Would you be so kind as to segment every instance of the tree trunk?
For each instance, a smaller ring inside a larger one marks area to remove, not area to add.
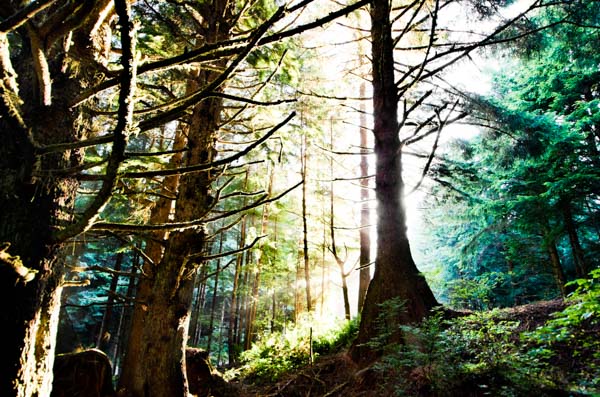
[[[131,315],[131,320],[127,345],[124,349],[124,355],[122,369],[122,374],[119,378],[119,388],[130,389],[134,379],[143,371],[145,364],[140,358],[144,348],[143,335],[147,320],[147,306],[152,298],[153,286],[153,281],[156,276],[157,267],[163,258],[164,247],[163,243],[167,235],[165,231],[158,231],[151,234],[152,238],[147,240],[145,253],[152,262],[144,261],[141,274],[135,289],[135,303]],[[166,197],[174,197],[177,192],[180,179],[178,175],[165,177],[162,184],[161,195],[152,209],[150,216],[150,223],[157,224],[167,222],[172,210],[172,200]],[[186,146],[187,127],[179,127],[176,131],[172,149],[179,150]],[[184,154],[180,153],[172,156],[169,162],[169,168],[181,167]],[[193,86],[189,86],[188,91],[192,90]]]
[[[207,354],[210,354],[213,332],[214,322],[214,318],[217,305],[218,291],[220,271],[220,266],[221,260],[219,257],[216,261],[215,279],[213,289],[209,322],[207,333]],[[224,233],[222,232],[220,236],[218,252],[219,254],[222,253],[223,247]]]
[[[360,148],[361,152],[360,171],[360,180],[361,216],[359,237],[360,237],[359,279],[358,302],[358,312],[361,312],[366,294],[371,279],[370,260],[370,253],[371,249],[370,242],[370,233],[369,186],[368,172],[369,168],[368,161],[368,136],[367,138],[368,131],[366,125],[366,106],[363,100],[360,107],[361,112],[360,119]],[[366,83],[363,82],[360,87],[360,92],[359,96],[363,99],[366,95]]]
[[[555,237],[552,236],[552,231],[548,220],[544,219],[541,227],[544,244],[549,256],[551,268],[557,287],[562,297],[566,297],[566,290],[565,286],[566,280],[563,269],[559,252],[556,245]]]
[[[307,137],[304,133],[302,147],[302,168],[301,172],[303,181],[302,186],[302,209],[303,231],[303,249],[304,271],[304,277],[306,285],[305,287],[307,307],[308,312],[312,312],[312,304],[310,276],[310,264],[308,251],[307,212],[307,194],[306,190],[307,182],[307,170],[308,166],[307,164],[308,158],[307,149]]]
[[[185,350],[188,340],[190,313],[194,287],[194,276],[199,266],[189,255],[200,255],[206,248],[206,231],[202,228],[171,231],[164,245],[164,252],[149,280],[150,287],[143,304],[145,315],[138,324],[140,349],[129,360],[136,366],[131,373],[121,378],[121,384],[132,397],[172,396],[183,397],[189,392],[185,369]],[[187,149],[184,166],[212,163],[215,156],[216,135],[221,124],[222,99],[213,97],[203,100],[193,107],[187,131]],[[196,220],[205,215],[211,208],[213,199],[209,193],[213,178],[211,171],[183,174],[180,179],[174,216],[176,222]],[[232,7],[228,0],[214,2],[212,7],[201,8],[206,24],[203,38],[206,43],[213,44],[229,38]],[[189,88],[192,92],[213,82],[226,67],[227,59],[221,59],[208,66],[206,70],[191,71]],[[223,84],[214,91],[225,90]]]
[[[334,192],[334,180],[333,161],[333,157],[330,157],[329,165],[330,171],[330,223],[329,221],[330,231],[331,247],[330,249],[338,266],[340,273],[342,284],[342,289],[345,315],[345,319],[350,321],[351,315],[347,280],[348,274],[345,270],[345,261],[339,255],[337,249],[335,235],[335,229]],[[330,149],[333,150],[333,130],[330,130]]]
[[[565,228],[568,235],[577,276],[579,278],[583,278],[587,277],[589,271],[589,267],[585,259],[585,255],[580,243],[575,223],[573,217],[572,208],[570,202],[566,199],[561,199],[559,203],[562,212]]]
[[[96,64],[91,61],[95,47],[89,30],[93,24],[102,25],[103,20],[98,18],[98,12],[108,1],[98,1],[81,14],[78,29],[73,31],[73,54],[67,54],[56,44],[51,52],[46,46],[61,40],[62,36],[51,39],[40,32],[50,27],[46,24],[54,16],[52,10],[37,14],[35,26],[31,21],[10,33],[15,48],[9,47],[8,32],[0,32],[0,130],[2,141],[0,145],[0,288],[0,320],[3,325],[3,353],[0,358],[0,395],[26,397],[46,396],[50,393],[55,344],[58,323],[63,267],[60,250],[66,237],[58,235],[74,220],[73,211],[78,182],[72,175],[56,172],[78,166],[82,163],[82,150],[73,149],[41,155],[38,149],[51,144],[77,142],[89,132],[88,126],[79,119],[83,109],[71,106],[72,99],[79,94],[85,85],[95,83]],[[0,12],[0,18],[4,22],[19,11],[13,5],[27,2],[3,2]],[[81,68],[72,68],[75,55]]]
[[[113,323],[114,299],[117,292],[119,277],[118,273],[112,275],[111,283],[109,288],[105,309],[97,338],[96,347],[97,348],[105,352],[110,359],[111,357],[111,362],[115,361],[114,355],[109,354],[110,347],[115,345],[116,341],[111,333],[111,324]],[[114,267],[115,272],[120,272],[121,270],[123,258],[123,253],[119,252],[116,256]]]
[[[242,267],[244,256],[244,252],[240,252],[236,257],[236,264],[233,281],[229,314],[228,340],[228,354],[229,364],[231,365],[237,362],[237,352],[239,348],[236,343],[238,333],[239,311],[238,301],[239,299],[239,282],[242,271]],[[240,249],[244,247],[246,243],[246,216],[241,220],[238,248]],[[246,190],[249,174],[246,170],[243,188]],[[246,204],[245,198],[242,205]]]
[[[141,336],[141,350],[136,358],[137,369],[132,378],[125,378],[122,384],[133,397],[170,396],[186,396],[188,392],[185,370],[184,353],[188,335],[189,317],[194,285],[194,275],[198,265],[189,256],[201,253],[205,245],[206,234],[203,229],[171,232],[165,245],[164,254],[151,279],[152,286],[145,302],[146,313]],[[220,120],[221,101],[217,99],[207,99],[195,107],[191,120],[187,146],[189,150],[186,165],[209,163],[214,157],[214,137]],[[180,181],[175,213],[175,221],[187,221],[199,218],[204,215],[210,206],[212,199],[209,194],[211,176],[205,172],[182,175]]]
[[[255,277],[253,282],[252,295],[250,301],[250,306],[247,317],[246,330],[245,349],[249,350],[255,337],[255,321],[258,307],[260,282],[263,263],[264,263],[263,254],[262,249],[261,251],[262,243],[258,250],[260,255],[256,264]],[[269,203],[263,204],[263,209],[261,225],[261,235],[265,235],[267,231],[269,221],[270,211]],[[274,168],[272,165],[269,172],[268,195],[272,194],[274,175]]]
[[[371,4],[371,39],[372,45],[374,129],[376,164],[377,236],[377,249],[376,268],[365,299],[358,336],[351,349],[350,353],[355,362],[366,363],[374,359],[379,353],[364,345],[377,335],[377,321],[381,311],[381,304],[395,298],[401,299],[406,305],[395,314],[399,324],[406,324],[422,320],[438,304],[424,277],[420,274],[413,260],[410,249],[405,222],[405,212],[402,200],[404,188],[402,177],[401,146],[398,134],[398,99],[394,76],[393,41],[391,32],[390,5],[387,0],[374,0]],[[401,340],[399,332],[394,336],[394,340]]]
[[[124,353],[129,340],[134,305],[130,302],[135,298],[135,291],[138,272],[138,267],[140,260],[140,255],[136,254],[132,262],[131,273],[130,273],[127,287],[125,304],[122,311],[120,323],[121,324],[115,361],[113,363],[115,376],[120,375],[121,371],[122,362],[124,358]]]

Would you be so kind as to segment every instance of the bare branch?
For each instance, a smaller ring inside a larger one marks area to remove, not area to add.
[[[130,172],[125,172],[120,175],[123,178],[149,178],[158,176],[179,175],[194,172],[206,171],[207,170],[228,164],[239,159],[267,140],[272,135],[290,121],[296,114],[294,111],[289,116],[280,123],[274,127],[258,140],[248,146],[248,147],[232,156],[222,159],[214,161],[210,163],[193,165],[193,166],[170,169],[150,171]]]
[[[212,255],[204,255],[200,253],[187,256],[187,258],[191,260],[194,259],[198,259],[203,262],[228,256],[237,254],[246,251],[250,249],[261,239],[267,237],[266,235],[262,235],[255,238],[253,242],[250,244],[238,249],[220,253]]]
[[[157,224],[131,224],[121,223],[99,222],[90,227],[94,230],[106,230],[132,232],[170,230],[174,230],[181,231],[198,227],[204,224],[238,214],[266,203],[276,201],[302,184],[301,182],[277,196],[269,199],[266,194],[252,203],[237,210],[218,215],[211,218],[200,218],[189,221]]]
[[[41,0],[39,1],[35,1],[31,3],[22,9],[6,19],[0,23],[0,33],[7,33],[16,29],[24,24],[31,19],[38,13],[43,10],[52,5],[56,0]]]

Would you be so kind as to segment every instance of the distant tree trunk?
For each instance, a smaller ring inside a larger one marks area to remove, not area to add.
[[[337,249],[335,237],[335,229],[334,192],[333,158],[334,157],[330,157],[329,166],[330,164],[330,223],[329,221],[330,231],[331,247],[330,249],[338,266],[340,273],[342,284],[342,288],[345,316],[345,320],[350,320],[351,316],[347,279],[349,275],[345,270],[345,259],[342,259],[339,255]],[[330,134],[330,149],[333,150],[333,132],[331,129]]]
[[[238,334],[239,308],[238,304],[239,296],[239,282],[242,271],[242,267],[244,256],[244,251],[236,256],[236,265],[232,285],[231,297],[229,313],[228,341],[228,354],[229,364],[231,365],[237,362],[237,354],[238,348],[236,345],[236,341]],[[244,247],[246,243],[246,219],[245,215],[240,225],[238,248]],[[246,189],[247,187],[249,173],[246,170],[243,188]],[[242,204],[245,205],[245,198]]]
[[[325,203],[322,204],[323,233],[322,237],[321,258],[322,267],[321,272],[321,292],[320,311],[320,315],[323,316],[324,312],[324,308],[326,296],[326,284],[325,280],[326,266],[326,261],[327,231],[327,226],[325,221],[326,215]]]
[[[194,289],[196,293],[192,303],[189,334],[190,336],[189,344],[196,346],[200,345],[200,342],[202,334],[202,326],[204,309],[206,298],[206,275],[208,270],[206,266],[202,266],[199,273],[197,274]]]
[[[140,258],[140,254],[134,256],[134,260],[132,261],[132,265],[126,292],[126,300],[121,315],[119,337],[119,342],[117,347],[117,351],[115,355],[115,360],[113,364],[114,368],[114,374],[119,376],[122,362],[124,358],[124,353],[128,343],[131,326],[131,322],[133,311],[133,303],[130,302],[134,299],[138,268]]]
[[[386,0],[374,0],[371,4],[371,34],[372,52],[374,127],[376,166],[377,234],[377,249],[376,268],[365,299],[358,336],[352,346],[350,353],[356,362],[366,363],[374,359],[379,353],[364,345],[377,335],[377,320],[381,311],[381,304],[394,298],[399,298],[405,302],[404,310],[397,312],[397,320],[401,325],[419,321],[428,315],[438,304],[424,277],[419,272],[413,260],[407,235],[405,213],[403,202],[404,186],[402,176],[401,146],[398,134],[398,100],[394,74],[393,42],[390,15],[390,3]],[[402,336],[398,333],[394,339],[399,340]]]
[[[224,349],[223,337],[224,333],[225,319],[226,299],[225,299],[222,305],[220,322],[219,325],[219,336],[217,344],[219,347],[218,353],[216,361],[216,365],[218,366],[222,365],[222,353]]]
[[[312,311],[311,285],[310,280],[310,264],[308,250],[307,214],[307,194],[306,190],[308,174],[307,176],[308,163],[307,165],[308,158],[307,137],[305,133],[303,137],[301,160],[302,162],[302,168],[301,172],[303,181],[302,188],[302,209],[303,231],[303,248],[304,270],[304,277],[306,285],[305,288],[306,293],[307,309],[308,313]]]
[[[96,345],[97,348],[103,351],[111,358],[111,362],[114,362],[115,357],[109,354],[109,347],[115,344],[114,336],[110,332],[110,326],[113,321],[114,299],[116,295],[118,286],[119,276],[118,272],[122,271],[121,270],[124,253],[118,252],[115,259],[114,270],[116,273],[112,275],[111,282],[106,300],[104,313],[98,334]]]
[[[552,269],[552,273],[554,276],[554,280],[559,291],[561,296],[565,297],[567,294],[565,287],[566,280],[562,265],[554,237],[552,237],[550,227],[549,225],[544,225],[542,226],[546,249],[548,250],[548,254],[550,257],[550,265]]]
[[[250,266],[252,254],[252,251],[248,250],[244,256],[243,275],[241,287],[244,292],[237,311],[240,313],[238,325],[237,337],[235,342],[240,348],[243,347],[242,340],[246,341],[247,335],[245,334],[247,319],[248,321],[248,314],[250,310],[250,306],[251,286],[250,281],[251,271]],[[254,227],[255,222],[255,218],[252,214],[251,219],[251,227]]]
[[[584,252],[581,246],[573,216],[571,204],[568,200],[564,198],[560,200],[559,205],[561,210],[566,231],[568,236],[576,271],[577,278],[586,278],[589,271],[589,268],[585,258]]]
[[[370,241],[370,218],[369,201],[370,195],[368,173],[369,175],[368,154],[368,136],[367,138],[368,131],[366,127],[366,104],[362,101],[360,107],[360,148],[361,152],[360,171],[360,184],[361,188],[360,193],[361,202],[360,241],[359,278],[358,303],[358,312],[361,312],[368,287],[371,279],[370,262],[371,262],[370,255],[371,248]],[[360,98],[366,97],[366,83],[363,82],[360,87]]]
[[[256,264],[255,275],[253,282],[252,293],[250,301],[250,305],[247,318],[246,329],[245,349],[249,350],[254,339],[255,335],[255,321],[258,307],[260,283],[261,279],[262,266],[264,263],[262,248],[262,243],[257,251],[261,252]],[[261,227],[261,235],[265,235],[267,231],[269,221],[270,209],[269,203],[266,203],[263,208]],[[271,195],[272,193],[274,177],[274,167],[271,166],[269,171],[268,194]]]
[[[219,278],[221,269],[220,268],[221,258],[216,260],[215,279],[213,289],[209,322],[207,333],[207,353],[209,354],[211,350],[211,346],[213,334],[214,321],[215,311],[217,306],[216,301],[217,303],[218,294]],[[219,254],[222,252],[223,248],[224,233],[222,232],[220,236],[218,252]]]
[[[302,252],[303,251],[299,250],[297,259],[296,264],[296,272],[294,294],[294,323],[297,324],[299,319],[299,316],[302,310],[301,300],[301,281],[303,278],[303,268],[301,260],[302,256]]]

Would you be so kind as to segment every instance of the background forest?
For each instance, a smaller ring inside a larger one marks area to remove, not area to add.
[[[0,129],[4,141],[0,151],[0,261],[3,323],[10,325],[1,366],[0,396],[47,396],[50,392],[54,356],[96,347],[110,359],[113,386],[127,396],[244,395],[449,395],[597,395],[600,391],[599,301],[600,203],[600,4],[597,0],[519,1],[438,0],[333,2],[317,0],[294,2],[216,0],[210,1],[10,1],[0,4]],[[184,363],[200,348],[210,373],[196,382]]]

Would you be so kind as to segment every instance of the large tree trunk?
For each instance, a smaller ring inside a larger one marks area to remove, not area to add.
[[[200,253],[204,248],[207,233],[202,229],[170,232],[166,242],[162,259],[155,268],[149,281],[151,286],[146,293],[144,302],[145,316],[137,326],[141,333],[136,357],[130,355],[123,368],[133,365],[135,372],[122,377],[121,386],[134,397],[169,396],[185,396],[188,391],[185,370],[184,350],[187,342],[190,308],[193,294],[194,275],[198,265],[187,256]],[[222,103],[221,99],[207,99],[195,107],[191,119],[187,145],[189,150],[185,166],[212,162],[215,154],[214,138],[219,126]],[[187,221],[197,219],[205,214],[210,208],[212,198],[209,193],[212,178],[208,171],[183,175],[179,182],[179,190],[175,213],[175,221]],[[203,85],[212,79],[210,72],[198,77]]]
[[[162,231],[152,233],[146,244],[145,254],[152,262],[144,261],[140,278],[136,286],[135,303],[131,315],[131,323],[129,329],[129,335],[127,339],[127,345],[124,350],[124,357],[122,367],[122,374],[119,378],[119,387],[127,390],[141,372],[146,363],[138,359],[141,355],[144,348],[143,334],[146,322],[147,308],[147,303],[151,298],[152,291],[156,270],[156,265],[162,261],[164,247],[161,242],[165,240],[167,234]],[[176,195],[179,184],[179,175],[167,176],[163,181],[161,192],[161,197],[157,201],[150,214],[150,223],[155,224],[163,223],[168,221],[172,206],[172,200],[168,198]],[[179,127],[175,134],[173,149],[178,150],[183,149],[186,144],[187,128]],[[168,167],[173,168],[182,166],[183,154],[179,153],[171,157]],[[189,87],[190,92],[194,88]]]
[[[185,371],[185,350],[188,340],[190,313],[193,298],[194,278],[199,264],[188,256],[200,254],[206,247],[206,231],[202,228],[171,231],[164,242],[162,258],[155,266],[150,278],[146,280],[138,317],[134,324],[137,337],[131,336],[130,340],[137,338],[135,349],[128,353],[120,386],[133,397],[186,396],[189,391]],[[209,163],[214,161],[216,137],[221,122],[222,98],[207,98],[193,108],[187,131],[187,150],[183,166],[189,166]],[[201,218],[208,212],[213,204],[210,189],[213,179],[210,171],[182,175],[179,182],[174,218],[176,222],[189,221]],[[212,6],[200,9],[207,24],[204,28],[204,39],[206,43],[216,43],[229,37],[232,10],[229,0],[216,1]],[[190,83],[188,87],[192,92],[213,82],[225,68],[227,60],[219,60],[205,70],[190,73]],[[224,89],[223,85],[215,91]]]
[[[30,20],[13,32],[15,48],[9,48],[8,34],[0,32],[0,132],[2,139],[0,146],[0,288],[0,320],[3,325],[3,353],[0,357],[0,396],[49,396],[52,379],[52,369],[58,320],[63,269],[59,251],[65,238],[57,238],[57,233],[73,221],[73,209],[78,183],[74,177],[62,175],[57,171],[79,166],[82,161],[82,152],[76,149],[41,155],[39,148],[52,144],[76,142],[86,135],[86,127],[79,118],[80,108],[71,108],[71,101],[90,80],[88,72],[92,72],[96,65],[88,60],[96,47],[91,43],[90,26],[98,21],[98,10],[108,2],[101,1],[84,11],[80,10],[78,30],[73,35],[73,48],[80,66],[77,70],[72,69],[73,60],[58,43],[62,37],[48,26],[53,13],[48,11],[34,23]],[[0,18],[5,22],[19,10],[14,4],[23,2],[5,2],[0,9]],[[69,21],[64,21],[65,33],[68,33]]]
[[[398,298],[405,302],[404,307],[396,313],[398,324],[404,324],[419,321],[428,315],[433,307],[438,304],[424,277],[420,274],[413,260],[410,249],[405,222],[405,212],[402,201],[404,187],[402,177],[401,147],[398,132],[398,101],[394,75],[393,41],[391,36],[390,5],[387,0],[374,0],[371,6],[373,82],[374,129],[376,161],[377,238],[377,255],[375,272],[369,287],[363,308],[359,333],[351,349],[351,356],[356,361],[364,363],[371,361],[378,353],[364,345],[377,335],[377,320],[381,312],[381,304],[391,299]],[[399,334],[394,337],[399,340]]]

